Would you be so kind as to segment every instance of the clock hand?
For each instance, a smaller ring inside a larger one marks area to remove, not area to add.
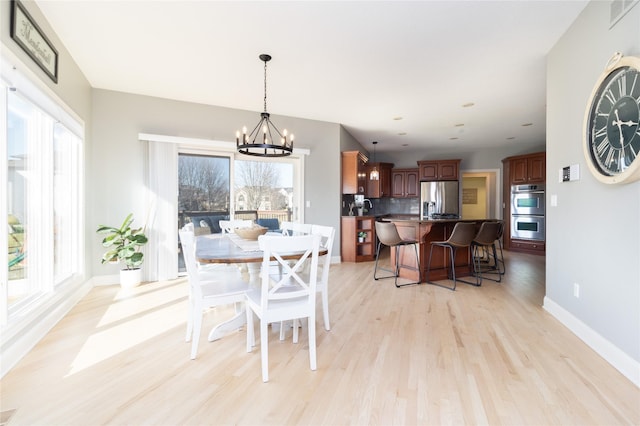
[[[621,147],[625,146],[624,145],[624,134],[623,134],[621,126],[623,123],[620,119],[618,113],[618,109],[614,110],[616,116],[616,120],[613,121],[612,124],[617,126],[620,134],[620,139]]]

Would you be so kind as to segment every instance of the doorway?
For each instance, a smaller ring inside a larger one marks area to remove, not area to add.
[[[499,183],[500,179],[500,169],[489,169],[487,170],[468,170],[462,172],[462,208],[461,213],[462,219],[502,219],[501,198],[500,190],[501,186]]]

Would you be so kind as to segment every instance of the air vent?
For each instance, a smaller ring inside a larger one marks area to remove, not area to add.
[[[621,20],[624,15],[637,4],[640,2],[640,0],[612,0],[610,4],[610,29],[614,27],[617,22]]]

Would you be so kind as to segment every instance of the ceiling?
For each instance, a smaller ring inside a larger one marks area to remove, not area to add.
[[[264,97],[263,64],[257,57],[263,52],[272,55],[267,74],[267,108],[278,126],[278,114],[342,124],[365,147],[378,140],[377,151],[433,149],[455,152],[516,145],[525,150],[545,143],[546,55],[582,10],[588,1],[350,1],[284,2],[127,0],[93,1],[36,0],[39,7],[93,87],[152,96],[261,112]],[[305,134],[296,134],[297,145],[305,147]],[[235,137],[236,123],[229,123],[230,141]]]

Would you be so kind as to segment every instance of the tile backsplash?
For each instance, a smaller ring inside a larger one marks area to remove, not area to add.
[[[379,199],[370,199],[374,209],[363,214],[367,215],[379,216],[389,214],[406,214],[419,215],[419,198],[381,198]],[[341,214],[344,216],[350,216],[350,203],[354,203],[354,195],[348,194],[342,194],[342,205]],[[355,215],[358,213],[354,207],[353,214]],[[365,204],[365,208],[368,208],[368,204]]]

